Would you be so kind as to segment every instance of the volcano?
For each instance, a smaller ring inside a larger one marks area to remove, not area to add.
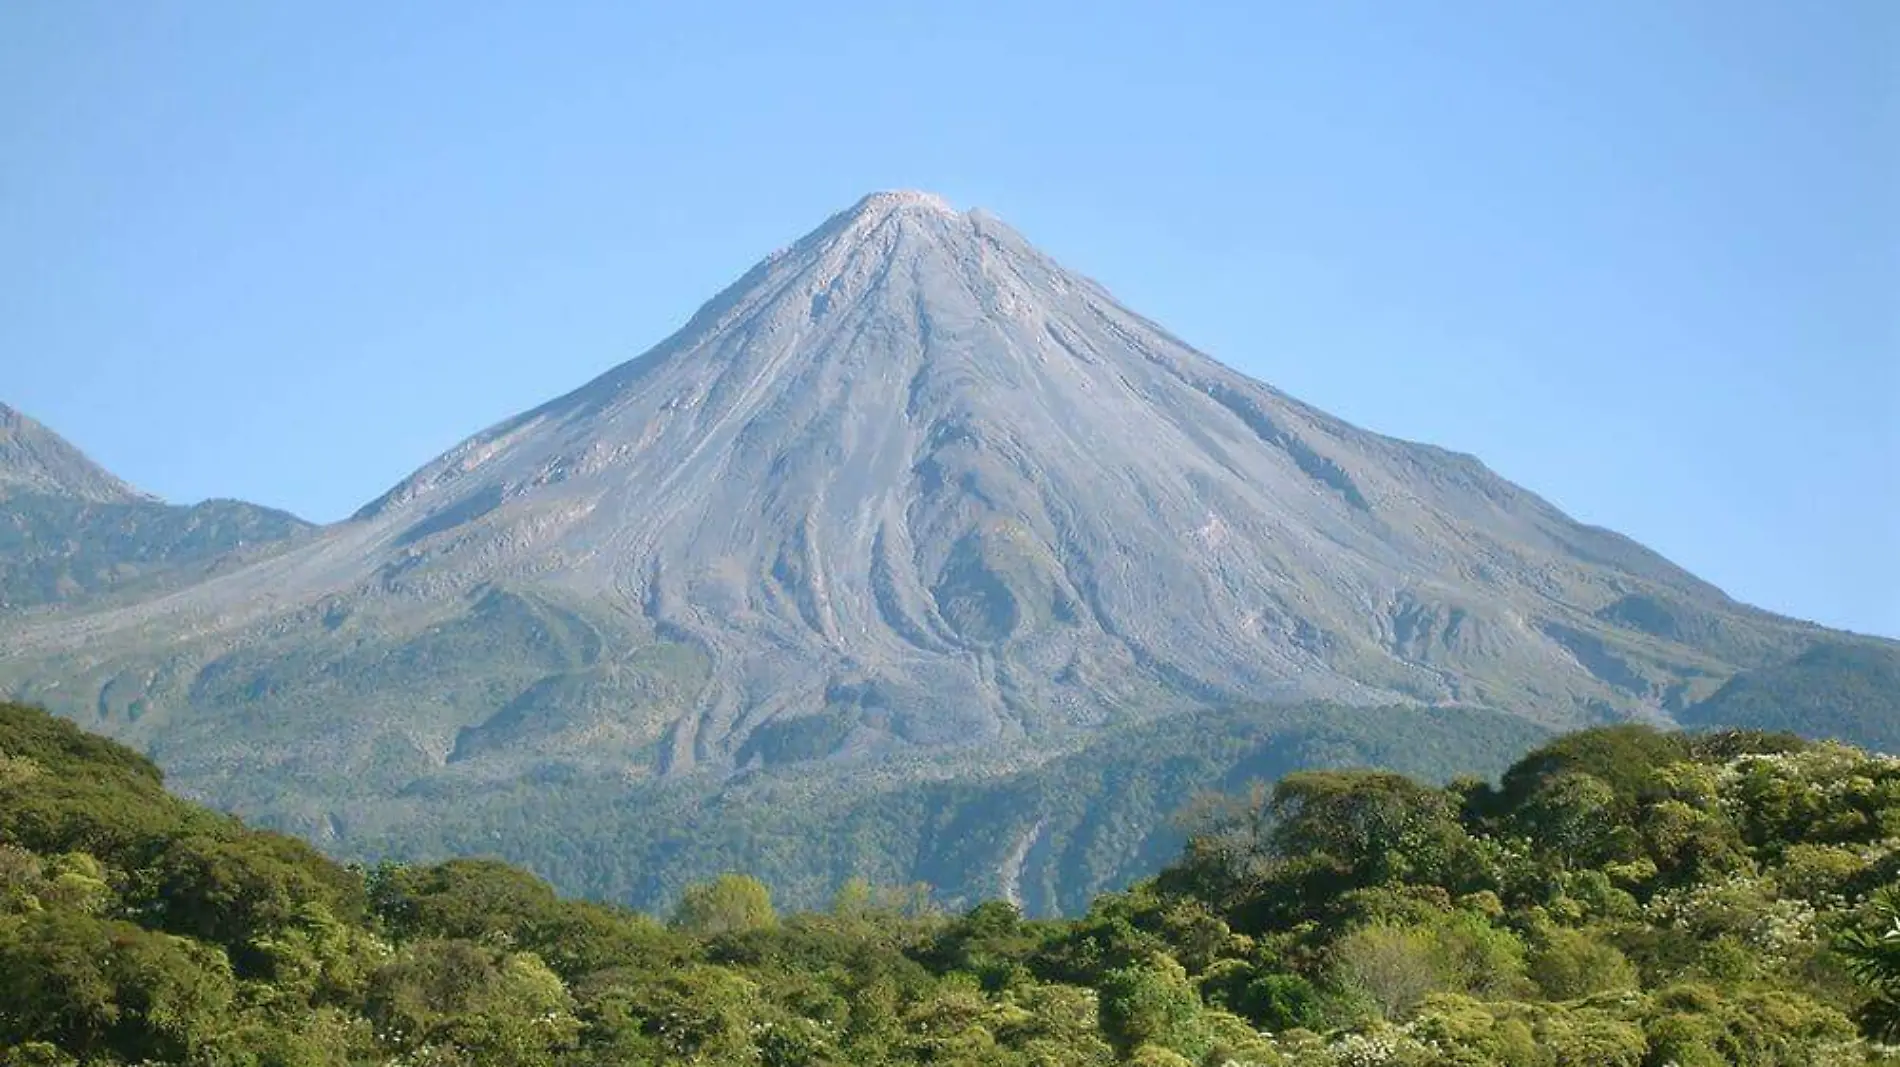
[[[431,825],[472,790],[615,781],[648,805],[764,775],[814,792],[1027,769],[1131,724],[1155,730],[1209,708],[1246,704],[1482,708],[1554,728],[1631,718],[1664,722],[1740,670],[1797,656],[1821,630],[1742,605],[1628,538],[1580,523],[1466,455],[1361,430],[1218,363],[1054,261],[996,218],[919,192],[875,193],[757,265],[655,348],[571,392],[469,438],[342,522],[136,603],[50,611],[0,628],[0,686],[147,746],[189,792],[350,847],[414,843],[393,828]]]

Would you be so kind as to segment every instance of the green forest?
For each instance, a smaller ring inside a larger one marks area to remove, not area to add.
[[[1759,730],[1678,734],[1620,725],[1553,738],[1492,781],[1461,779],[1439,787],[1380,770],[1307,771],[1194,805],[1180,855],[1162,872],[1065,919],[1029,919],[1003,901],[942,914],[925,888],[848,883],[826,909],[781,914],[764,883],[737,872],[687,887],[663,917],[560,896],[534,876],[491,860],[343,867],[291,836],[261,831],[168,794],[150,760],[34,708],[0,704],[0,1065],[155,1064],[307,1067],[357,1065],[1084,1065],[1338,1067],[1686,1067],[1900,1063],[1900,759]]]

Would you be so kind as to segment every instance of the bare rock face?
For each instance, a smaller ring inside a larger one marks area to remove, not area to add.
[[[972,754],[1020,766],[1122,721],[1242,700],[1478,705],[1561,726],[1630,716],[1664,719],[1738,670],[1795,655],[1817,630],[1747,608],[1622,536],[1579,524],[1467,456],[1359,430],[1211,360],[1048,258],[995,218],[915,192],[873,194],[751,270],[655,349],[566,395],[468,439],[343,522],[271,556],[142,603],[0,628],[0,688],[88,714],[94,725],[145,741],[187,787],[231,805],[344,836],[374,820],[368,798],[399,798],[405,818],[427,820],[433,782],[472,776],[499,780],[555,764],[607,768],[633,782],[837,761],[859,773],[932,775]]]
[[[52,494],[99,503],[114,503],[155,499],[131,487],[96,464],[75,447],[37,421],[0,402],[0,499],[19,493]]]

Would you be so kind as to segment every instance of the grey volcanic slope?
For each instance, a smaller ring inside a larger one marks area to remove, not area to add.
[[[47,494],[100,503],[118,503],[155,500],[102,469],[74,446],[38,422],[4,403],[0,403],[0,499],[22,493]]]
[[[247,556],[312,527],[287,513],[232,500],[212,500],[188,507],[167,504],[124,483],[45,426],[0,403],[0,613],[53,604],[79,605],[145,595],[202,576],[205,567],[238,564],[234,552]]]
[[[924,193],[877,193],[757,266],[649,353],[452,449],[344,522],[258,561],[130,606],[60,613],[0,628],[0,687],[149,746],[187,790],[340,842],[395,811],[424,824],[444,782],[513,781],[565,767],[640,783],[833,761],[840,781],[1000,772],[1042,761],[1117,723],[1243,700],[1453,704],[1504,709],[1547,725],[1671,715],[1739,670],[1796,656],[1820,631],[1743,606],[1626,538],[1577,523],[1468,456],[1363,432],[1199,354],[981,212],[960,213]]]

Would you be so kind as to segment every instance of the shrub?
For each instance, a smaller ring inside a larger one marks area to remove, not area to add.
[[[1586,932],[1560,928],[1547,928],[1540,933],[1528,961],[1528,975],[1546,998],[1553,1000],[1574,1000],[1600,993],[1637,988],[1640,982],[1637,970],[1623,954],[1611,944]]]

